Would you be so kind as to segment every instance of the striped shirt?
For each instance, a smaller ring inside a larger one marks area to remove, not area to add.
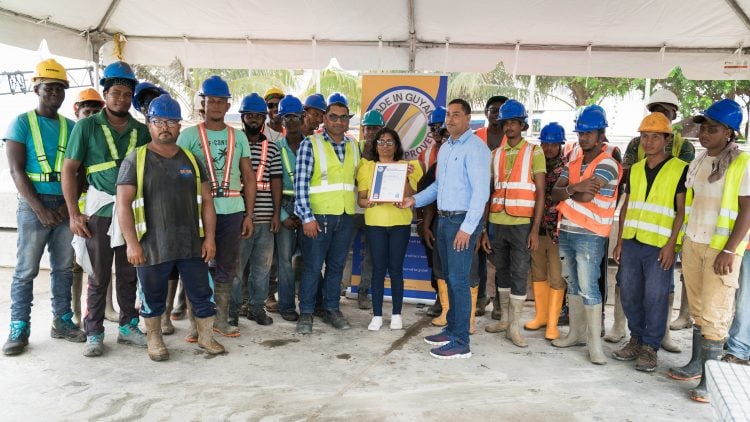
[[[617,162],[612,157],[601,160],[594,171],[594,177],[597,177],[607,182],[605,186],[601,188],[599,192],[602,196],[609,197],[613,197],[616,191],[619,175]],[[573,233],[595,235],[593,232],[569,220],[563,214],[560,224],[560,230]],[[569,179],[569,166],[566,166],[560,176],[560,178]],[[588,165],[584,163],[581,167],[581,175],[584,174]]]
[[[264,162],[265,168],[262,179],[258,179],[258,182],[267,182],[270,184],[271,179],[280,179],[282,176],[282,170],[280,152],[277,143],[269,141],[267,155]],[[257,191],[254,209],[255,219],[255,223],[269,223],[272,219],[274,211],[274,204],[271,190],[264,190],[258,189]],[[256,178],[259,177],[258,171],[262,158],[262,142],[250,143],[252,166],[256,174]]]

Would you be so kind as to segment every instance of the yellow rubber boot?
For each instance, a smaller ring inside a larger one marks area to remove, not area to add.
[[[565,293],[565,289],[558,290],[550,288],[549,290],[548,311],[548,315],[547,324],[545,332],[545,338],[549,340],[554,340],[560,337],[559,331],[557,326],[559,317],[564,300]]]
[[[525,323],[524,328],[532,331],[537,330],[547,325],[549,305],[550,284],[546,281],[539,281],[537,282],[533,282],[533,287],[536,315],[534,320],[529,321]]]
[[[447,315],[449,308],[448,287],[446,281],[443,279],[438,279],[438,293],[439,297],[442,307],[442,311],[440,315],[432,320],[432,324],[436,326],[442,327],[447,325]]]
[[[471,296],[471,300],[472,308],[471,306],[470,327],[470,334],[474,334],[475,330],[475,316],[477,305],[478,292],[479,286],[470,288]]]

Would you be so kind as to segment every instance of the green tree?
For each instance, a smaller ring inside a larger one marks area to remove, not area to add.
[[[338,68],[328,68],[320,71],[320,93],[326,98],[331,94],[335,92],[339,92],[345,95],[349,103],[349,108],[351,113],[358,114],[361,106],[361,79],[358,74],[350,73]],[[305,97],[317,92],[316,89],[317,82],[313,76],[302,93]]]
[[[575,108],[593,104],[599,104],[604,99],[610,97],[623,97],[628,93],[636,89],[642,89],[645,82],[643,79],[623,78],[612,78],[582,77],[578,76],[570,77],[559,77],[543,76],[537,78],[537,83],[542,83],[551,88],[557,88],[567,93],[571,102],[565,102]]]

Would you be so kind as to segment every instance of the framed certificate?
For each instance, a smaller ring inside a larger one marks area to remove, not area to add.
[[[376,163],[374,165],[374,170],[373,177],[369,194],[369,200],[373,202],[401,202],[404,198],[404,192],[405,184],[407,179],[408,167],[407,163]]]

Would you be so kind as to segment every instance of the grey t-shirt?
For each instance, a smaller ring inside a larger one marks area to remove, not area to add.
[[[196,190],[194,168],[186,154],[181,149],[174,157],[168,158],[147,150],[143,191],[146,216],[147,231],[140,242],[144,250],[147,267],[174,260],[201,257],[202,240],[199,236],[198,213],[196,202]],[[135,151],[123,159],[116,185],[136,185],[137,175]],[[206,170],[200,161],[196,160],[200,170],[201,182],[208,181]]]

